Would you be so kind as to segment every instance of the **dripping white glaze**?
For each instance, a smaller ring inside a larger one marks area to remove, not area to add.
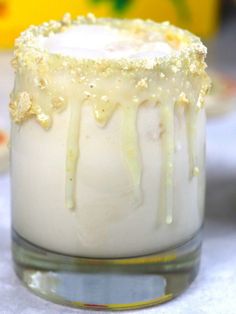
[[[80,121],[80,110],[81,112],[80,104],[76,102],[71,102],[70,107],[71,112],[70,113],[70,117],[68,135],[67,141],[66,164],[66,176],[65,197],[66,207],[72,210],[75,206],[75,195],[76,175],[77,163],[79,156],[79,143]]]
[[[189,158],[189,176],[190,180],[199,174],[199,169],[197,157],[196,145],[197,125],[197,113],[194,107],[194,105],[192,105],[187,108],[186,112],[186,116],[187,134],[188,138]]]
[[[129,105],[122,105],[123,114],[122,133],[122,148],[124,156],[127,166],[132,182],[133,189],[134,207],[138,207],[142,201],[141,182],[141,170],[142,168],[140,163],[140,159],[139,142],[137,130],[137,120],[138,106],[133,104]]]
[[[65,32],[59,33],[49,37],[41,38],[41,44],[51,53],[57,53],[78,58],[87,58],[91,59],[104,58],[127,58],[136,59],[149,58],[150,60],[173,53],[172,49],[168,43],[159,40],[152,34],[153,39],[151,41],[146,38],[139,37],[126,31],[122,31],[116,28],[103,25],[79,25],[81,26],[71,27]],[[141,168],[136,125],[136,118],[139,105],[132,104],[128,105],[121,104],[123,110],[122,137],[122,146],[125,162],[130,175],[133,187],[134,206],[136,207],[142,202],[141,183]],[[77,163],[79,159],[79,110],[80,104],[73,104],[71,111],[71,117],[68,135],[66,166],[66,207],[71,208],[76,207],[74,191],[76,182],[75,182]],[[164,181],[166,185],[165,201],[166,211],[166,222],[171,224],[172,218],[172,206],[170,197],[171,185],[171,167],[173,167],[171,154],[169,146],[166,150],[169,162],[165,166],[166,168],[164,177]],[[96,120],[104,127],[108,120],[99,106],[95,101],[94,109]],[[167,146],[170,141],[170,135],[168,135]],[[165,126],[169,127],[166,120]]]
[[[105,25],[81,25],[69,28],[66,32],[59,33],[44,39],[43,44],[46,49],[51,53],[57,53],[78,58],[87,58],[91,59],[106,58],[125,58],[138,59],[146,58],[150,59],[150,63],[157,57],[169,55],[174,52],[168,43],[159,40],[155,37],[151,41],[145,37],[135,36],[129,32]],[[173,184],[174,162],[174,105],[163,105],[161,107],[161,114],[164,131],[162,142],[163,144],[163,154],[162,158],[163,166],[162,190],[160,205],[164,218],[165,223],[170,224],[173,222]],[[142,202],[141,183],[141,171],[140,154],[138,144],[138,137],[136,127],[136,121],[139,105],[131,104],[121,104],[123,112],[122,133],[122,148],[125,162],[130,175],[133,187],[134,206],[137,207]],[[76,206],[74,193],[75,189],[75,177],[76,165],[78,160],[79,144],[79,109],[73,109],[70,123],[67,148],[66,175],[66,207],[73,208]],[[189,159],[191,176],[198,170],[196,162],[196,155],[194,142],[195,134],[195,115],[190,107],[187,116],[187,122],[189,149]],[[104,126],[108,120],[101,109],[99,104],[94,106],[96,120]]]
[[[163,171],[162,184],[162,191],[160,200],[160,204],[161,210],[164,215],[164,220],[166,224],[171,224],[173,221],[173,185],[174,163],[174,142],[175,144],[174,137],[174,104],[168,101],[166,105],[161,106],[160,110],[162,127],[163,127],[162,142],[162,149],[163,147],[162,156]]]

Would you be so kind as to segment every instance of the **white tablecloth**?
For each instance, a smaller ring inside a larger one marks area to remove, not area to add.
[[[196,280],[186,292],[176,299],[168,303],[155,308],[141,310],[137,313],[180,314],[236,314],[236,308],[236,112],[227,116],[208,121],[207,171],[208,177],[206,207],[205,240],[204,240],[201,270]],[[91,313],[91,311],[75,310],[50,303],[35,296],[23,287],[13,272],[10,249],[10,207],[9,174],[0,175],[0,314],[58,314],[81,313]],[[12,73],[9,67],[9,54],[0,54],[0,127],[10,128],[7,118],[7,99],[12,83]]]

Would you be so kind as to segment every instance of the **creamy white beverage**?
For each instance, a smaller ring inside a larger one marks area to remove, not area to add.
[[[33,27],[21,35],[17,43],[14,64],[16,71],[15,87],[11,96],[12,133],[11,142],[13,228],[23,238],[31,243],[48,250],[73,256],[115,258],[153,254],[183,244],[192,238],[201,227],[203,221],[205,116],[203,100],[208,84],[204,61],[206,50],[198,38],[166,23],[158,24],[150,21],[132,20],[96,19],[90,16],[72,21],[67,17],[61,22],[49,22],[40,27]]]
[[[115,59],[124,58],[136,59],[147,58],[152,59],[163,56],[170,55],[173,51],[172,47],[153,31],[148,34],[133,34],[129,31],[125,29],[122,30],[108,25],[95,25],[87,25],[73,26],[69,29],[65,31],[46,38],[44,36],[41,40],[41,43],[49,52],[61,54],[77,58],[102,59],[117,58]]]

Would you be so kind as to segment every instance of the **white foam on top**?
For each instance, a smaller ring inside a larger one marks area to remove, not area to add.
[[[79,26],[74,26],[63,32],[55,34],[49,37],[44,37],[42,45],[51,53],[57,53],[68,56],[84,59],[110,58],[113,59],[125,58],[140,59],[146,58],[150,59],[170,55],[173,51],[169,44],[164,41],[144,38],[133,34],[131,32],[120,30],[117,28],[104,25],[77,25]]]

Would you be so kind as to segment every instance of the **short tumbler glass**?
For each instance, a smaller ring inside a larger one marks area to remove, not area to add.
[[[69,306],[116,310],[138,308],[158,304],[172,299],[188,287],[198,272],[204,211],[205,172],[204,168],[205,150],[205,118],[204,99],[208,86],[208,78],[205,71],[206,50],[199,39],[190,33],[165,23],[159,24],[150,21],[109,19],[97,19],[91,15],[71,21],[67,15],[61,22],[52,21],[37,27],[31,27],[17,39],[13,65],[16,69],[14,90],[11,95],[10,110],[12,121],[11,146],[12,212],[12,247],[15,270],[22,282],[34,293],[49,300]],[[104,27],[112,31],[128,33],[132,38],[129,49],[142,49],[143,45],[154,45],[156,40],[159,46],[168,45],[170,51],[165,55],[153,55],[153,50],[131,58],[121,41],[109,50],[110,55],[87,58],[51,51],[45,42],[67,36],[67,32],[82,28],[86,35],[86,27]],[[125,54],[118,57],[111,57],[115,50]],[[140,46],[133,46],[132,39]]]

